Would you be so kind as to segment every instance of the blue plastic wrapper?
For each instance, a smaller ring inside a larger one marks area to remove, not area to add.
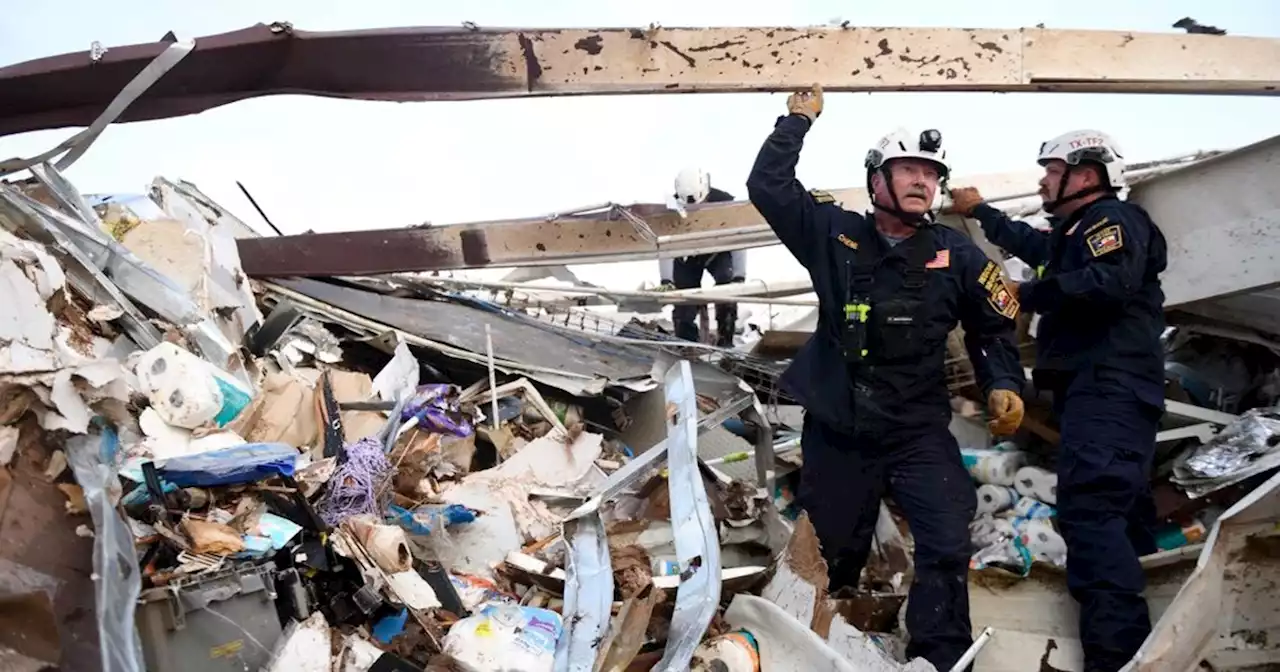
[[[397,613],[389,615],[376,622],[372,629],[372,633],[375,639],[384,645],[390,644],[393,639],[403,633],[407,622],[408,614],[408,609],[402,609]]]
[[[397,524],[414,535],[430,535],[433,531],[455,525],[473,522],[476,518],[476,512],[459,503],[445,506],[424,506],[411,511],[395,505],[389,505],[386,519]]]
[[[474,431],[470,418],[461,411],[459,400],[461,391],[457,386],[449,384],[426,384],[418,387],[407,400],[401,412],[401,421],[406,422],[413,418],[417,418],[419,427],[427,431],[449,434],[458,437],[469,437]]]
[[[277,476],[290,476],[294,474],[298,452],[296,448],[282,443],[249,443],[235,447],[165,460],[157,469],[165,481],[180,487],[205,487],[251,483]]]
[[[268,512],[263,514],[260,518],[256,529],[242,537],[245,543],[245,550],[235,555],[236,559],[248,559],[259,558],[271,553],[277,552],[284,548],[301,530],[300,526],[287,519]]]

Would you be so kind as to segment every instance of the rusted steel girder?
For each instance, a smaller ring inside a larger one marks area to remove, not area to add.
[[[250,97],[289,93],[372,100],[413,101],[598,94],[775,91],[792,89],[818,82],[833,91],[1034,91],[1277,95],[1280,40],[1248,37],[1036,29],[880,28],[672,28],[552,29],[406,28],[329,32],[300,31],[283,22],[199,38],[194,51],[126,110],[118,121],[138,121],[191,114]],[[128,81],[167,46],[167,41],[110,48],[96,60],[86,51],[23,62],[0,69],[0,135],[91,123]]]

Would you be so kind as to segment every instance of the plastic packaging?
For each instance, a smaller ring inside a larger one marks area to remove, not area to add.
[[[1020,523],[1018,527],[1020,534],[1021,547],[1025,547],[1035,561],[1049,563],[1060,568],[1066,565],[1067,548],[1065,541],[1048,519],[1031,519]]]
[[[444,653],[452,657],[464,672],[551,672],[553,668],[556,644],[564,628],[560,615],[549,610],[498,603],[490,603],[483,606],[475,615],[462,619],[453,625],[443,643]]]
[[[980,449],[966,449],[961,450],[964,465],[974,480],[981,484],[1014,486],[1016,474],[1026,463],[1026,455],[1020,451]]]
[[[519,600],[516,596],[506,594],[501,591],[493,581],[482,577],[465,574],[450,574],[449,578],[457,593],[464,609],[468,611],[475,611],[485,604],[494,603],[503,603],[518,604]]]
[[[156,346],[140,356],[134,368],[141,390],[147,394],[153,408],[167,424],[188,429],[194,429],[211,422],[222,428],[233,419],[248,405],[251,395],[229,376],[191,353],[171,343],[166,342]]]
[[[195,486],[204,487],[250,483],[276,476],[290,476],[294,474],[298,451],[294,447],[277,443],[253,443],[226,449],[173,458],[158,466],[158,470],[165,481],[181,487]]]
[[[135,607],[142,589],[133,534],[115,506],[120,486],[114,465],[118,447],[118,439],[114,431],[107,429],[100,436],[84,435],[69,438],[67,448],[68,461],[87,501],[95,532],[93,558],[95,599],[101,668],[103,672],[144,672],[141,645],[135,625]]]
[[[1029,497],[1024,496],[1019,499],[1013,508],[1013,512],[1016,517],[1022,519],[1048,519],[1056,516],[1056,509],[1052,506],[1048,505]]]
[[[413,535],[428,535],[454,525],[475,522],[477,512],[461,504],[451,504],[443,506],[426,505],[411,510],[392,504],[387,509],[387,520],[397,524]]]
[[[419,427],[431,432],[444,433],[459,437],[467,437],[473,433],[473,427],[467,415],[462,413],[459,402],[461,391],[457,386],[449,384],[428,384],[417,387],[402,409],[400,415],[402,421],[406,422],[417,417]]]

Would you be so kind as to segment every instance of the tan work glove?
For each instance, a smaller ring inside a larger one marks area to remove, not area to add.
[[[787,100],[787,108],[790,113],[803,115],[813,122],[820,116],[823,108],[823,93],[820,84],[815,84],[810,91],[803,91],[792,93]]]
[[[988,408],[989,414],[992,418],[988,424],[989,429],[994,436],[1006,436],[1014,434],[1021,424],[1024,414],[1024,404],[1018,394],[1009,390],[997,389],[991,392],[988,399]]]
[[[970,216],[976,206],[983,203],[984,199],[978,190],[973,187],[958,187],[950,190],[951,203],[948,207],[944,209],[944,214],[959,214],[965,216]]]

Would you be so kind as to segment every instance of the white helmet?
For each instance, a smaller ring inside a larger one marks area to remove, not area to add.
[[[1108,180],[1111,189],[1119,191],[1126,186],[1124,174],[1125,166],[1123,155],[1118,144],[1108,135],[1100,131],[1087,129],[1069,132],[1043,143],[1040,148],[1038,162],[1042,166],[1051,160],[1061,160],[1070,166],[1076,166],[1086,161],[1093,162],[1102,168]]]
[[[929,129],[917,134],[912,134],[905,129],[900,128],[883,137],[866,153],[865,164],[869,174],[880,169],[889,161],[902,158],[915,158],[930,161],[938,166],[942,179],[948,177],[950,168],[946,158],[946,151],[942,147],[942,135],[937,129]]]
[[[691,204],[702,203],[708,198],[710,190],[710,179],[709,174],[699,168],[688,167],[680,171],[675,180],[675,198],[682,204]]]

